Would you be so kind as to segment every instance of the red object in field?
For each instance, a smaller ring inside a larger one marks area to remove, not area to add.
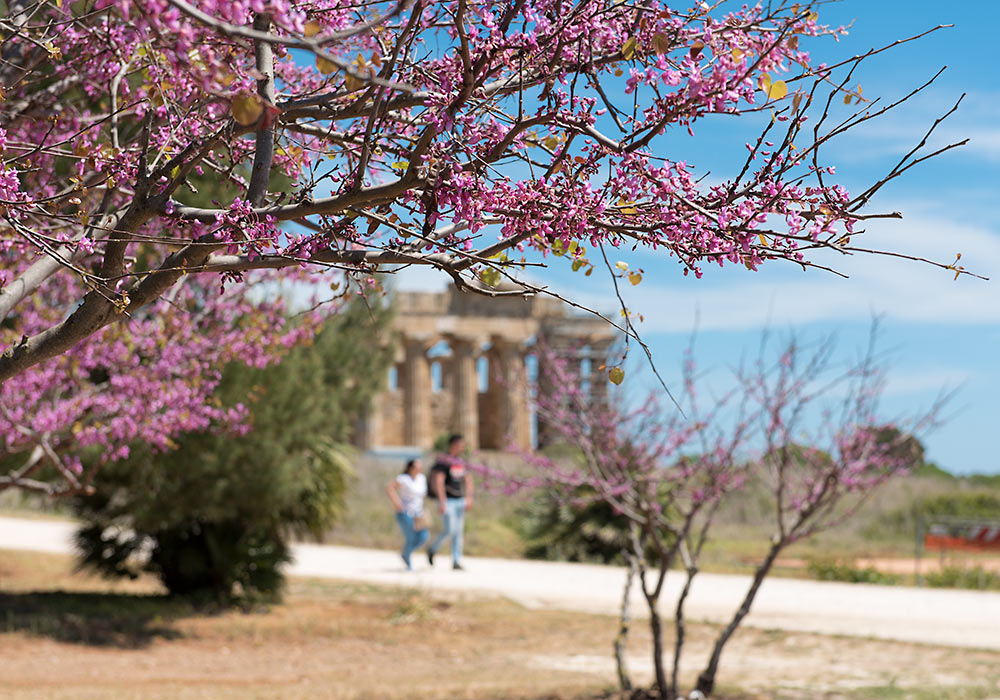
[[[932,525],[929,532],[924,537],[924,548],[929,549],[953,549],[975,551],[983,551],[1000,550],[1000,522],[991,524],[957,525],[938,524]]]

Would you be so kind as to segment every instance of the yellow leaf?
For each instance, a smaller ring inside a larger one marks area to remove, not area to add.
[[[739,61],[742,57],[744,55],[742,50],[738,48],[733,48],[731,53],[735,61]]]
[[[656,32],[652,38],[652,44],[655,52],[659,55],[663,55],[669,52],[670,48],[670,43],[666,35],[661,32]]]
[[[617,77],[619,77],[623,75],[623,73],[622,69],[618,68],[617,67],[613,74]]]
[[[51,60],[59,60],[62,56],[61,49],[53,44],[51,40],[50,41],[46,41],[43,45],[48,53]]]
[[[408,161],[398,161],[393,163],[389,166],[393,169],[399,171],[405,171],[409,165]]]
[[[263,113],[264,109],[263,103],[258,94],[246,92],[240,92],[231,99],[231,111],[234,119],[240,124],[244,126],[251,126],[257,123]]]
[[[621,214],[636,214],[637,210],[633,205],[635,201],[625,201],[624,199],[620,199],[617,203],[618,208],[619,206]]]
[[[798,111],[802,98],[802,94],[798,92],[793,96],[792,104],[794,109]]]
[[[852,99],[852,95],[850,93],[846,93],[844,96],[843,101],[845,105],[847,105],[851,104]]]
[[[785,97],[788,91],[786,83],[780,80],[779,81],[772,83],[769,87],[767,91],[769,99],[775,100],[779,100]]]
[[[629,37],[622,46],[621,53],[626,60],[631,60],[634,56],[637,44],[637,41],[635,37]]]
[[[771,84],[771,76],[767,73],[762,73],[758,80],[758,85],[763,91],[768,92]]]
[[[767,240],[764,234],[760,232],[759,236],[761,245],[766,247],[768,245]]]
[[[319,24],[315,21],[307,21],[304,26],[304,35],[308,38],[315,36],[320,32],[321,28]]]
[[[620,385],[624,379],[624,371],[619,367],[614,367],[609,370],[608,375],[609,381],[616,385]]]
[[[345,74],[345,87],[351,92],[359,90],[366,85],[364,81],[350,74]]]
[[[324,75],[328,75],[337,72],[337,65],[321,56],[316,56],[316,64],[318,71]]]
[[[543,141],[544,146],[551,150],[553,150],[557,148],[559,144],[559,140],[554,136],[551,135],[546,137]]]
[[[620,270],[623,271],[627,271],[629,266],[627,262],[621,261],[619,261],[615,263],[615,267]]]
[[[642,279],[642,275],[637,272],[631,272],[629,275],[629,280],[632,285],[636,286],[641,283]]]

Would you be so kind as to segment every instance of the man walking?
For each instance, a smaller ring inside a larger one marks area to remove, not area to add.
[[[465,512],[473,505],[473,483],[466,465],[462,459],[465,444],[461,435],[454,434],[449,437],[446,454],[440,455],[431,470],[431,495],[438,500],[438,511],[443,517],[443,530],[427,549],[429,563],[433,566],[435,554],[447,538],[451,537],[451,551],[454,570],[463,570],[461,563],[463,543]]]

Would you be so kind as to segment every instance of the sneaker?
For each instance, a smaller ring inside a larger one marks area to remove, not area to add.
[[[464,567],[460,564],[458,563],[454,563],[452,568],[455,570],[461,571],[465,571]]]
[[[431,550],[427,550],[427,554],[429,565],[432,566],[434,565],[434,558],[435,552]]]

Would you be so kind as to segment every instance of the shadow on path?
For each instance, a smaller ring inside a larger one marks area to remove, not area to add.
[[[36,592],[0,593],[0,632],[26,632],[33,635],[44,636],[63,642],[124,648],[143,648],[156,639],[176,639],[183,635],[168,624],[173,620],[199,613],[189,602],[163,595],[46,591]]]

